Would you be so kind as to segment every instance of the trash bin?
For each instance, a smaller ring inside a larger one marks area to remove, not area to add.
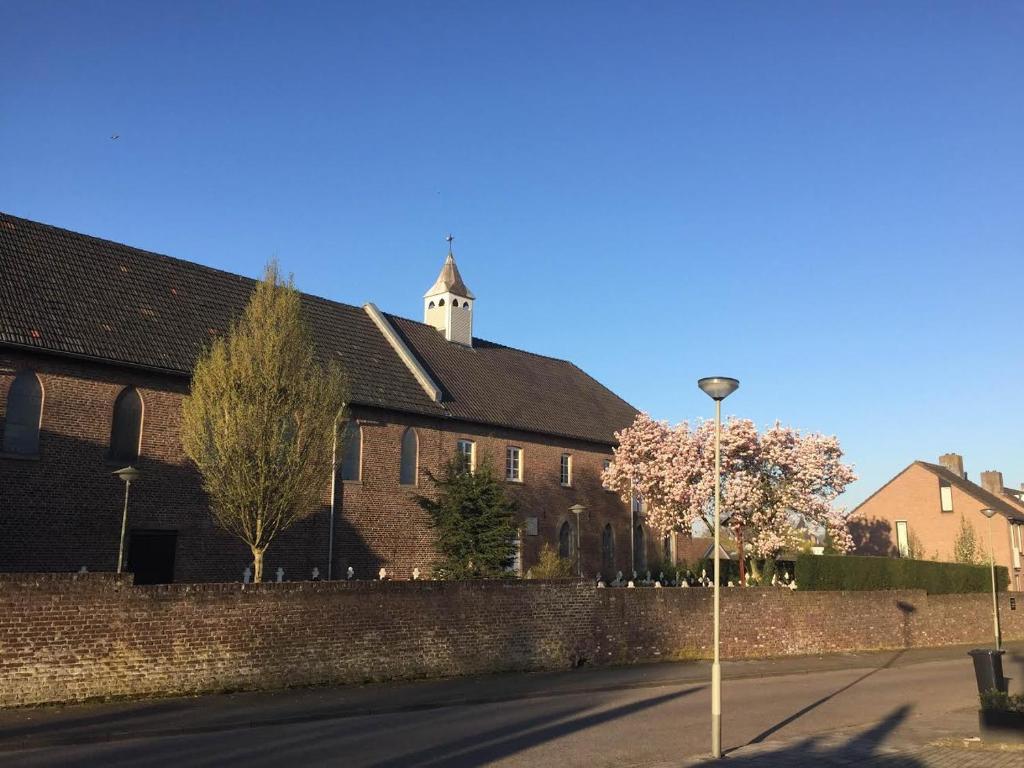
[[[1003,674],[1001,657],[1005,651],[989,649],[976,649],[968,652],[973,659],[979,695],[994,689],[1006,693],[1006,682]]]

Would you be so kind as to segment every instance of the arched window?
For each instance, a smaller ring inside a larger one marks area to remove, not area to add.
[[[445,306],[445,301],[443,298],[438,301],[438,306],[441,307]]]
[[[362,430],[356,422],[350,420],[345,423],[342,435],[343,456],[341,466],[341,480],[346,481],[360,481],[361,474]]]
[[[8,393],[7,398],[2,450],[6,453],[25,455],[34,455],[38,453],[43,399],[43,392],[41,384],[35,373],[29,370],[22,370],[15,376]]]
[[[432,301],[430,301],[428,307],[430,309],[436,308],[435,307],[435,303]]]
[[[417,485],[418,451],[418,435],[414,428],[408,427],[403,434],[401,444],[400,469],[400,485]]]
[[[668,564],[674,564],[672,545],[672,533],[666,533],[663,539],[662,545],[663,551],[662,562]]]
[[[559,529],[559,534],[558,551],[559,557],[568,558],[572,556],[573,552],[573,532],[571,522],[565,521]]]
[[[114,404],[111,431],[109,458],[114,461],[130,464],[138,460],[142,430],[143,410],[143,401],[135,387],[126,387],[119,395]]]
[[[634,529],[633,554],[633,569],[639,573],[644,571],[647,567],[646,548],[644,529],[642,524],[637,524]]]
[[[452,304],[453,307],[456,308],[459,306],[458,300],[457,299],[453,299]]]
[[[465,310],[469,310],[470,308],[469,302],[465,301],[463,303],[463,309]]]
[[[614,575],[615,571],[614,540],[614,531],[610,523],[604,527],[602,534],[601,553],[602,573],[610,577]]]

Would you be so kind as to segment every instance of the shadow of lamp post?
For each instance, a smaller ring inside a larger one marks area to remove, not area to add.
[[[570,507],[568,511],[575,514],[577,523],[576,528],[577,538],[576,545],[576,553],[578,577],[582,579],[581,542],[581,532],[580,527],[581,519],[581,515],[587,508],[583,505],[576,503]]]
[[[140,471],[133,466],[129,466],[111,473],[121,479],[125,484],[125,492],[122,521],[117,566],[117,573],[121,573],[123,569],[124,552],[128,507],[129,492],[131,484],[134,481],[141,475]]]
[[[996,577],[995,572],[994,542],[992,520],[996,513],[995,509],[985,508],[980,511],[988,518],[989,522],[990,563],[992,592],[995,645],[996,651],[1001,650],[1001,636],[998,609]]]
[[[720,538],[721,520],[720,516],[721,476],[720,448],[721,428],[721,402],[739,387],[739,381],[733,378],[723,377],[706,377],[698,381],[698,387],[716,402],[715,427],[715,488],[714,511],[714,594],[713,599],[714,621],[714,652],[712,670],[712,755],[715,759],[722,757],[721,742],[721,683],[720,650]]]

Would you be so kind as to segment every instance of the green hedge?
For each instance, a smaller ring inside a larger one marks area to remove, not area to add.
[[[986,592],[991,591],[991,574],[989,565],[972,565],[916,560],[900,558],[821,555],[800,555],[797,560],[795,576],[799,589],[819,591],[838,590],[871,590],[922,589],[931,594]],[[1008,572],[1005,567],[996,566],[997,589],[1005,591],[1008,584]]]

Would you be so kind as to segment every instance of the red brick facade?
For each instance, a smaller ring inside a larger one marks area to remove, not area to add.
[[[112,575],[7,575],[0,575],[0,707],[114,696],[140,696],[488,673],[496,671],[566,669],[579,663],[618,664],[652,660],[706,658],[712,653],[711,589],[600,589],[581,581],[389,582],[176,585],[137,587]],[[792,592],[776,588],[726,589],[722,596],[722,654],[728,659],[990,642],[992,602],[987,594],[927,595],[920,591],[841,593]],[[1006,640],[1024,639],[1024,614],[1019,593],[1000,595],[1003,633]]]
[[[0,455],[0,571],[110,571],[116,564],[124,486],[110,473],[122,465],[107,460],[113,404],[125,386],[135,386],[142,397],[144,410],[139,468],[143,476],[130,488],[129,531],[176,530],[174,581],[238,581],[249,559],[247,548],[212,524],[198,476],[183,453],[180,437],[180,406],[188,384],[184,377],[46,355],[0,349],[0,426],[4,421],[7,391],[18,369],[35,370],[44,389],[40,450],[37,459]],[[611,446],[364,408],[352,413],[362,429],[362,480],[336,483],[335,530],[332,568],[336,579],[351,565],[360,578],[373,578],[382,565],[399,578],[408,578],[415,567],[428,574],[433,554],[432,534],[413,494],[428,489],[426,471],[436,472],[455,451],[457,439],[474,439],[480,461],[489,456],[500,476],[504,475],[505,450],[510,444],[523,448],[523,483],[507,483],[524,519],[537,517],[537,535],[523,535],[523,570],[535,562],[542,542],[557,545],[558,529],[576,502],[588,507],[581,520],[582,566],[588,576],[601,568],[601,532],[610,522],[615,534],[615,569],[630,571],[630,509],[614,494],[602,489],[599,476],[605,459],[611,458]],[[323,507],[279,537],[267,551],[265,566],[269,578],[282,566],[288,579],[308,578],[314,567],[327,577],[331,511],[330,477],[324,480]],[[399,485],[401,435],[408,426],[416,428],[419,440],[419,488]],[[560,485],[561,454],[572,454],[573,487]],[[647,543],[651,561],[658,559],[653,542]]]

